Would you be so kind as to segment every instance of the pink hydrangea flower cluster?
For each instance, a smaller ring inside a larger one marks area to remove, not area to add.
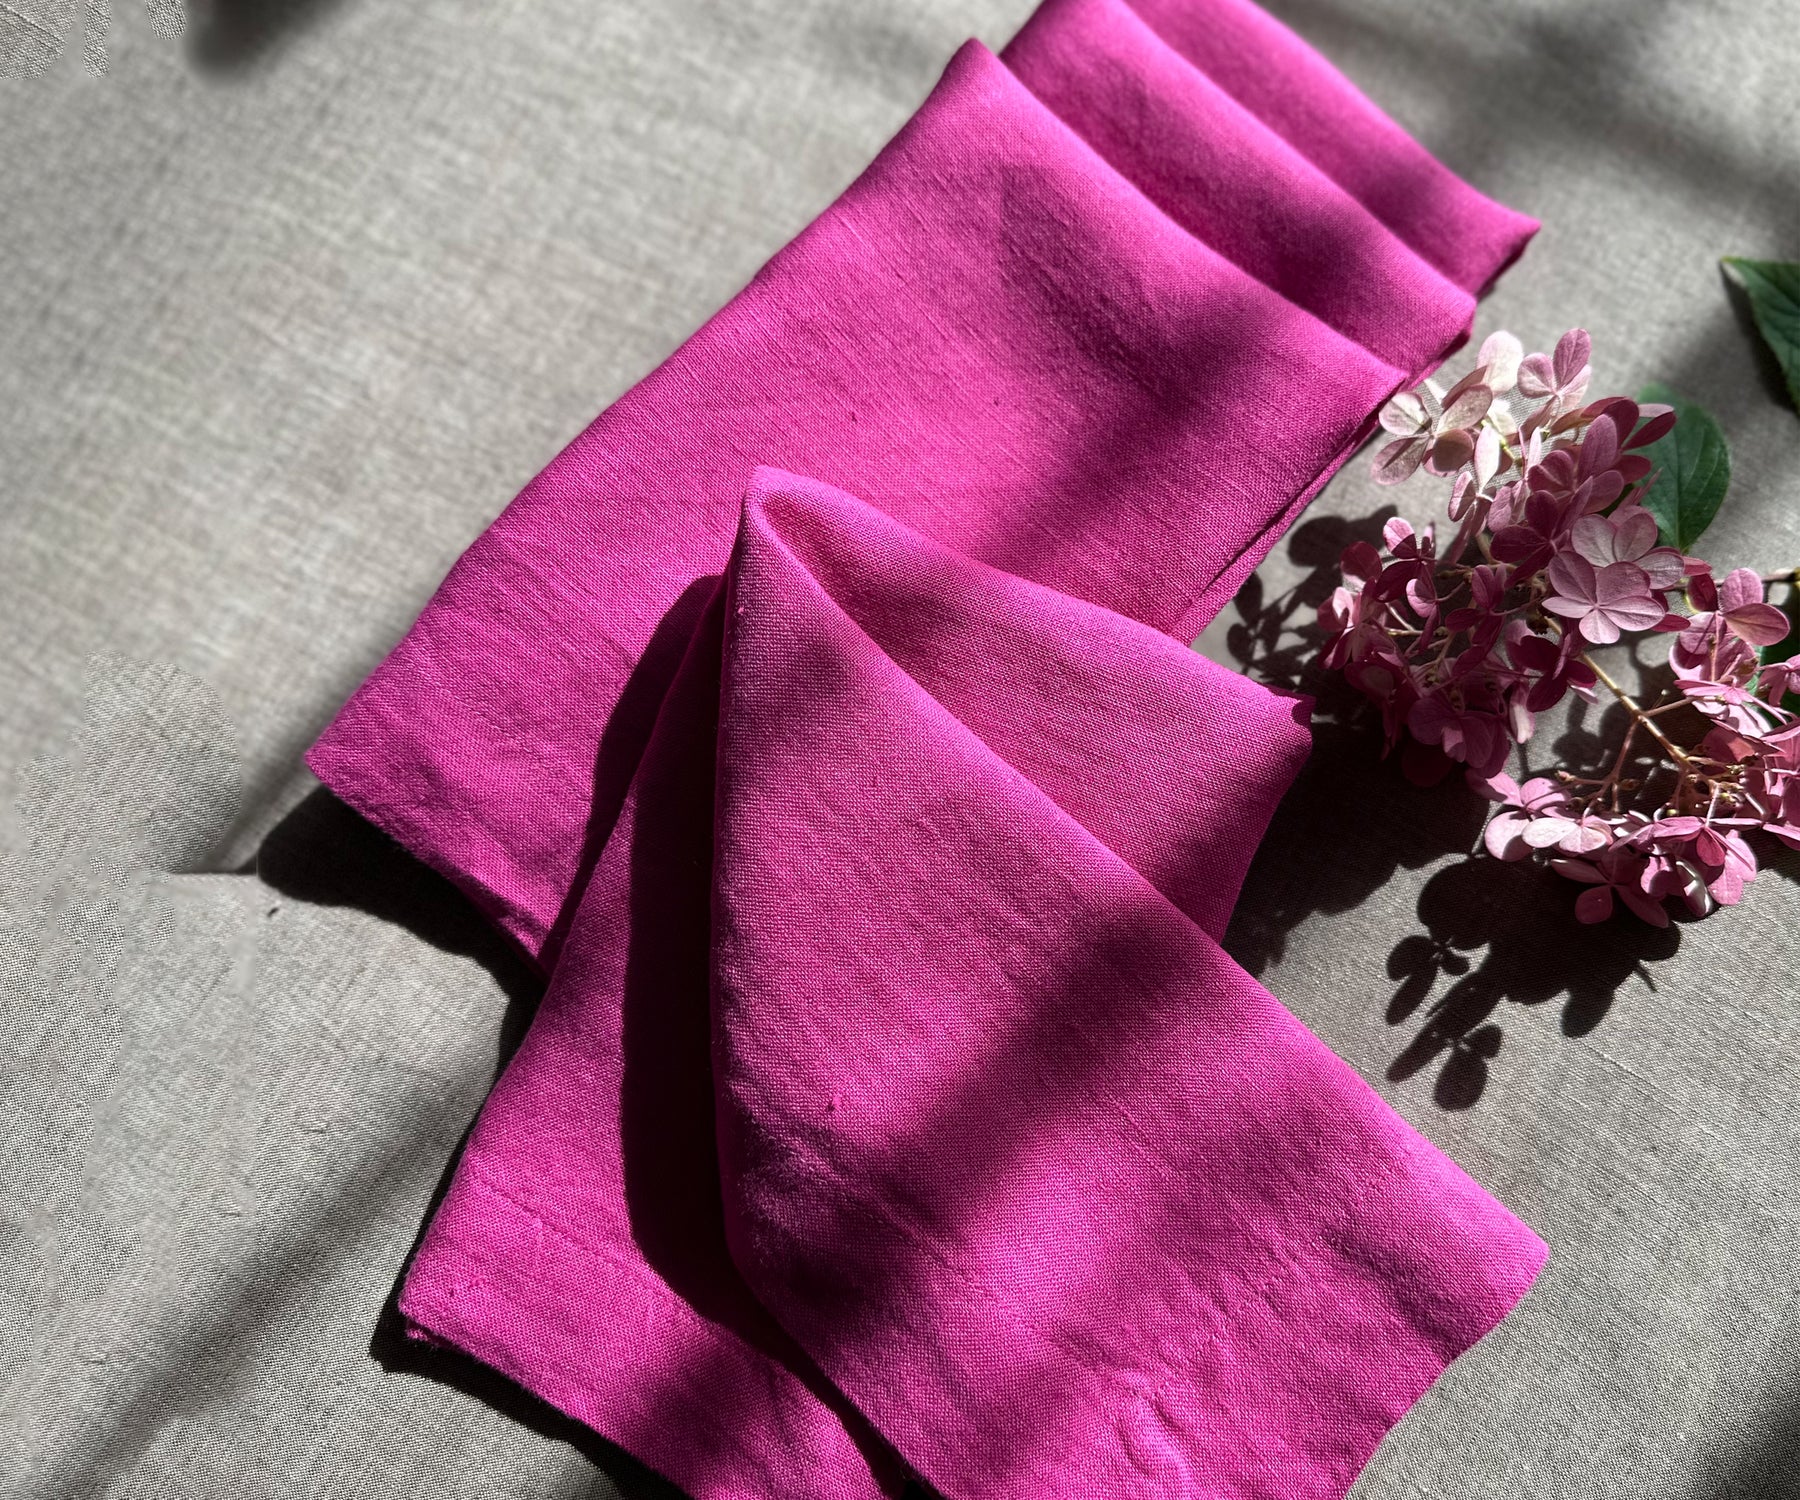
[[[1575,904],[1579,920],[1598,923],[1619,907],[1663,927],[1675,901],[1697,916],[1738,901],[1758,862],[1745,833],[1756,828],[1800,849],[1800,719],[1783,702],[1800,689],[1800,659],[1764,664],[1758,651],[1787,637],[1789,618],[1766,600],[1764,579],[1745,568],[1716,581],[1708,564],[1659,542],[1659,521],[1641,505],[1654,468],[1642,451],[1672,430],[1676,412],[1615,395],[1588,401],[1590,337],[1579,328],[1564,335],[1552,353],[1525,355],[1517,338],[1498,332],[1481,347],[1476,369],[1441,394],[1432,381],[1393,398],[1380,417],[1391,438],[1374,459],[1376,481],[1394,484],[1421,469],[1450,481],[1448,542],[1397,517],[1385,525],[1383,550],[1359,541],[1342,554],[1343,582],[1320,609],[1325,662],[1380,708],[1389,753],[1399,747],[1407,775],[1428,784],[1461,763],[1472,786],[1499,806],[1484,834],[1488,852],[1505,861],[1536,857],[1584,888]],[[1539,715],[1571,693],[1593,702],[1602,686],[1627,710],[1627,730],[1608,774],[1589,778],[1562,771],[1519,784],[1503,770],[1514,747],[1530,740]],[[1675,688],[1662,702],[1643,708],[1591,657],[1592,649],[1650,632],[1668,632]],[[1650,774],[1627,775],[1636,746],[1658,757]]]

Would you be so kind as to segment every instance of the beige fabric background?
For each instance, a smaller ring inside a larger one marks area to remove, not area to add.
[[[842,187],[916,105],[965,34],[1004,43],[1028,0],[553,0],[396,6],[357,0],[191,5],[187,35],[165,36],[170,7],[116,4],[101,78],[42,39],[74,5],[19,3],[0,25],[0,799],[0,1496],[579,1496],[660,1492],[622,1457],[504,1389],[399,1349],[379,1315],[444,1166],[529,1010],[534,986],[455,895],[313,790],[298,753],[405,626],[459,550],[566,439],[671,348]],[[1800,1041],[1800,894],[1791,871],[1758,881],[1745,908],[1673,934],[1574,928],[1564,888],[1464,861],[1480,812],[1456,791],[1405,792],[1327,699],[1314,763],[1277,820],[1232,932],[1232,950],[1418,1125],[1543,1231],[1555,1254],[1539,1290],[1396,1429],[1356,1491],[1361,1500],[1800,1495],[1800,1119],[1793,1106]],[[1787,1],[1274,0],[1275,7],[1454,167],[1547,225],[1481,316],[1544,347],[1572,321],[1592,328],[1606,385],[1664,377],[1720,414],[1736,447],[1736,495],[1703,549],[1722,563],[1800,563],[1800,420],[1783,408],[1715,269],[1721,252],[1800,256],[1800,23]],[[1299,625],[1348,530],[1394,500],[1419,515],[1427,495],[1382,493],[1345,474],[1202,645],[1280,681],[1295,678]]]

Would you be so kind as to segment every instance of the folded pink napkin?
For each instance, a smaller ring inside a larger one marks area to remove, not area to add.
[[[405,1284],[401,1311],[421,1329],[472,1352],[629,1449],[696,1496],[866,1497],[893,1490],[903,1460],[952,1500],[1238,1496],[1285,1500],[1342,1495],[1392,1421],[1526,1290],[1545,1256],[1539,1240],[1422,1139],[1217,947],[1258,834],[1307,749],[1303,702],[1277,697],[1143,625],[959,556],[829,487],[765,469],[746,499],[728,584],[694,633],[528,1039],[492,1095]]]
[[[1390,1111],[1217,948],[1252,849],[1307,746],[1298,708],[1184,648],[1365,432],[1380,401],[1467,336],[1473,299],[1536,227],[1457,181],[1294,38],[1243,0],[1049,0],[999,60],[974,42],[863,177],[661,368],[595,421],[491,526],[309,756],[327,785],[456,881],[553,974],[531,1034],[497,1086],[409,1273],[401,1306],[419,1331],[464,1347],[641,1456],[699,1497],[877,1495],[916,1469],[953,1500],[1027,1495],[1338,1497],[1393,1419],[1530,1284],[1544,1247]]]
[[[1467,336],[1472,298],[1536,227],[1453,179],[1300,43],[1242,0],[1144,6],[1172,47],[1119,0],[1060,0],[1041,11],[1009,51],[1019,74],[970,42],[926,104],[854,186],[666,363],[594,422],[508,509],[455,568],[411,631],[312,750],[312,766],[341,796],[453,879],[533,954],[551,948],[614,817],[660,700],[727,555],[747,473],[766,462],[832,481],[961,552],[1180,635],[1194,635],[1357,442],[1384,396]],[[1182,55],[1209,45],[1224,89]]]

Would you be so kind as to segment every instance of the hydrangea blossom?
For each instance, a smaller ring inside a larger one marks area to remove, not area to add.
[[[1800,717],[1784,705],[1800,688],[1800,660],[1761,662],[1758,651],[1786,639],[1790,620],[1765,598],[1765,580],[1748,568],[1715,580],[1709,564],[1660,543],[1657,520],[1640,503],[1654,472],[1642,450],[1673,430],[1674,410],[1614,396],[1586,400],[1592,372],[1587,332],[1566,332],[1550,354],[1526,354],[1514,336],[1498,332],[1482,345],[1475,369],[1442,393],[1431,381],[1393,398],[1380,417],[1390,439],[1373,461],[1377,483],[1397,483],[1422,469],[1451,481],[1448,540],[1396,517],[1385,526],[1382,549],[1358,541],[1341,557],[1342,584],[1320,608],[1325,662],[1380,708],[1387,752],[1402,748],[1401,767],[1417,781],[1434,781],[1460,763],[1471,785],[1498,806],[1484,833],[1488,854],[1503,860],[1539,859],[1583,889],[1574,906],[1579,921],[1602,922],[1620,908],[1653,925],[1668,925],[1672,902],[1696,916],[1738,901],[1759,867],[1746,833],[1756,829],[1800,850]],[[1586,778],[1564,771],[1518,783],[1503,771],[1512,749],[1533,736],[1537,716],[1571,692],[1592,702],[1603,685],[1627,711],[1628,727],[1607,775]],[[1588,653],[1645,632],[1668,632],[1675,689],[1662,703],[1640,707]],[[1649,777],[1627,777],[1632,747],[1653,741],[1661,763]],[[1678,744],[1665,713],[1694,708],[1697,743]]]

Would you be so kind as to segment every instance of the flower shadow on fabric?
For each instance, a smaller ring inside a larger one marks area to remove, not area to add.
[[[1315,664],[1321,642],[1315,612],[1338,582],[1338,558],[1352,540],[1377,540],[1393,509],[1388,507],[1354,523],[1333,516],[1311,519],[1294,530],[1286,547],[1287,561],[1305,574],[1281,594],[1269,595],[1262,577],[1253,575],[1239,591],[1223,633],[1223,659],[1269,687],[1313,695],[1314,752],[1277,811],[1243,889],[1224,946],[1249,973],[1260,977],[1285,957],[1287,933],[1314,915],[1344,915],[1359,908],[1403,869],[1416,869],[1475,845],[1485,809],[1458,784],[1419,789],[1404,780],[1395,763],[1380,760],[1380,723],[1365,701],[1338,676]]]
[[[1288,543],[1287,560],[1305,574],[1285,592],[1271,596],[1255,576],[1238,593],[1223,641],[1227,658],[1258,681],[1316,696],[1314,753],[1277,812],[1247,880],[1224,945],[1251,974],[1261,976],[1284,957],[1288,933],[1313,916],[1345,916],[1363,907],[1400,872],[1442,863],[1420,890],[1416,912],[1422,929],[1399,940],[1389,954],[1386,976],[1397,984],[1384,1010],[1389,1025],[1418,1027],[1387,1070],[1395,1082],[1437,1067],[1434,1098],[1443,1109],[1466,1109],[1481,1097],[1505,1034],[1496,1017],[1505,1002],[1534,1006],[1565,995],[1560,1027],[1566,1036],[1584,1035],[1600,1023],[1622,985],[1635,976],[1653,985],[1648,964],[1673,956],[1681,934],[1619,919],[1596,928],[1575,923],[1570,886],[1542,868],[1495,861],[1480,849],[1488,807],[1456,775],[1429,789],[1408,783],[1393,760],[1380,760],[1380,729],[1371,707],[1338,676],[1318,669],[1316,610],[1338,581],[1338,558],[1350,541],[1378,539],[1391,508],[1357,521],[1322,516],[1300,525]],[[1616,709],[1603,715],[1579,705],[1561,720],[1550,759],[1578,769],[1596,764],[1617,741]]]
[[[206,75],[232,75],[248,71],[286,44],[295,35],[337,7],[341,0],[191,0],[187,56],[196,69]]]

